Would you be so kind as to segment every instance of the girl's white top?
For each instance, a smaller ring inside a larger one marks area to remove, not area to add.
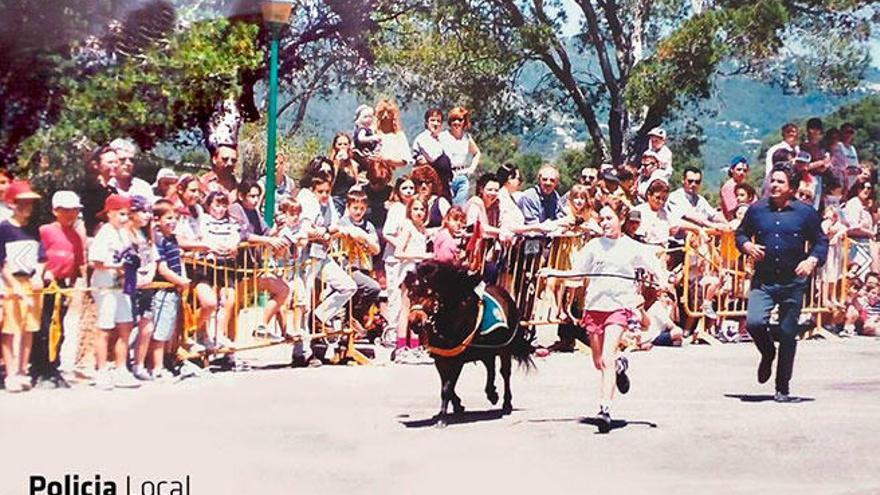
[[[622,277],[635,278],[637,268],[642,268],[649,274],[655,274],[660,285],[665,285],[668,275],[657,256],[657,249],[623,235],[616,239],[601,237],[590,240],[582,249],[572,256],[572,270],[576,273],[583,273],[609,275],[617,275]],[[585,310],[600,311],[614,311],[622,309],[634,309],[643,302],[635,281],[617,277],[600,276],[588,277],[589,283],[586,293],[584,305]]]

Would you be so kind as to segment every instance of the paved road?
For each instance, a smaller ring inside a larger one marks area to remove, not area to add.
[[[66,473],[119,481],[131,473],[135,488],[142,480],[177,479],[190,474],[191,494],[480,493],[593,493],[605,488],[616,494],[643,493],[821,494],[880,493],[880,478],[875,455],[880,447],[880,340],[861,338],[842,341],[801,343],[792,392],[813,400],[799,404],[779,404],[765,400],[773,390],[754,381],[757,353],[749,344],[660,349],[631,358],[632,391],[615,405],[613,414],[626,422],[606,436],[583,419],[596,413],[597,376],[584,354],[555,355],[539,361],[537,372],[514,375],[514,414],[503,418],[493,413],[482,392],[484,371],[468,365],[459,383],[459,393],[469,411],[463,420],[440,432],[429,425],[438,405],[438,380],[432,366],[399,366],[366,368],[268,369],[127,391],[101,392],[84,386],[70,391],[0,395],[0,495],[25,494],[31,473],[59,479]]]

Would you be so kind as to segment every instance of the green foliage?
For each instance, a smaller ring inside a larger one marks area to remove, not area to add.
[[[192,25],[187,29],[172,36],[164,43],[157,42],[150,45],[140,54],[84,80],[68,78],[63,82],[69,96],[65,99],[64,110],[58,125],[75,127],[82,135],[96,142],[106,142],[120,135],[129,136],[146,150],[162,140],[172,137],[178,130],[196,127],[206,122],[219,99],[236,96],[240,90],[237,72],[242,69],[255,69],[263,60],[256,43],[259,26],[241,23],[232,24],[223,18]]]

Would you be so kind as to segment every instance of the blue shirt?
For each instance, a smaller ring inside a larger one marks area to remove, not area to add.
[[[158,253],[160,262],[165,262],[171,271],[179,275],[183,275],[183,269],[181,259],[181,253],[180,248],[175,236],[172,235],[167,237],[158,232],[156,234],[156,249]]]
[[[796,278],[794,271],[798,264],[810,256],[816,257],[820,266],[825,263],[828,247],[828,240],[821,228],[818,213],[811,207],[799,201],[790,200],[785,206],[776,209],[766,197],[749,207],[736,233],[736,245],[741,251],[744,244],[754,238],[755,243],[765,247],[765,257],[755,265],[755,278],[763,282],[789,282]]]
[[[538,186],[534,186],[523,193],[517,203],[524,216],[524,223],[527,225],[539,223],[549,220],[557,220],[564,215],[559,195],[555,190],[551,195],[545,196],[540,193]]]

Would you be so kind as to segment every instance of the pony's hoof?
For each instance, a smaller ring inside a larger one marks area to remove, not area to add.
[[[437,429],[444,429],[447,427],[447,423],[445,419],[438,419],[435,425],[436,430]]]
[[[459,415],[464,413],[465,411],[465,407],[462,405],[455,406],[454,404],[453,408],[453,412],[455,415]]]
[[[491,391],[486,393],[487,398],[492,405],[496,405],[499,399],[499,394],[495,391]]]
[[[504,415],[508,415],[512,413],[513,409],[513,407],[511,403],[505,403],[502,408],[502,412]]]

